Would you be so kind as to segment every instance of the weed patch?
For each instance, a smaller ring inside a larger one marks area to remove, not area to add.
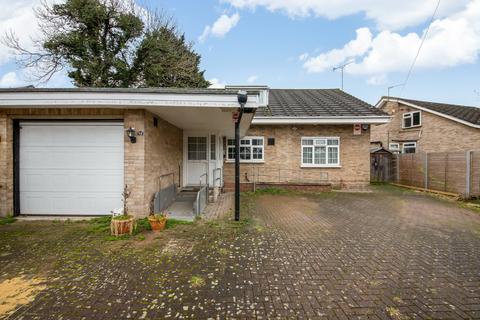
[[[190,221],[179,220],[177,219],[168,219],[166,224],[166,228],[168,229],[172,229],[179,225],[190,225],[194,223]]]
[[[110,216],[107,216],[103,217],[95,218],[89,221],[89,226],[88,231],[92,233],[101,233],[110,232],[111,217]]]
[[[0,218],[0,225],[4,225],[14,223],[16,220],[17,219],[12,216],[6,216],[8,217],[4,217]]]
[[[201,287],[205,285],[205,281],[202,277],[198,276],[192,276],[190,280],[190,283],[193,288],[196,288]]]

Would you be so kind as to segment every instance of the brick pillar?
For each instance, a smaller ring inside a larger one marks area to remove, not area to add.
[[[5,114],[0,114],[0,216],[6,216],[9,214],[13,214],[13,168],[12,163],[13,159],[12,154],[12,132],[11,134],[12,126],[10,125],[10,120]]]
[[[137,136],[137,142],[132,144],[126,134],[124,136],[125,142],[124,161],[125,167],[124,172],[125,176],[124,180],[126,185],[128,185],[131,195],[127,202],[128,206],[129,214],[139,218],[147,216],[149,212],[149,205],[145,200],[145,136]],[[145,131],[145,110],[125,110],[124,123],[125,130],[132,126],[137,131]]]

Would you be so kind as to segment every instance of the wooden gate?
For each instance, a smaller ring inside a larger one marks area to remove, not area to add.
[[[393,164],[392,158],[393,158],[391,153],[383,149],[371,153],[371,182],[391,182],[394,175]]]

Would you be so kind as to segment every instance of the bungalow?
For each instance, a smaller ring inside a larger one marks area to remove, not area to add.
[[[39,215],[104,215],[121,206],[121,196],[124,185],[128,185],[131,192],[129,203],[130,214],[145,216],[152,210],[152,203],[158,191],[173,185],[175,189],[198,188],[199,184],[232,188],[234,151],[234,118],[238,110],[237,93],[239,89],[248,91],[248,99],[240,126],[241,145],[240,152],[243,183],[262,182],[268,171],[281,171],[274,182],[287,184],[292,182],[318,181],[338,187],[346,187],[369,184],[369,157],[370,125],[385,123],[390,119],[383,112],[340,90],[270,90],[264,86],[229,86],[224,89],[126,89],[88,88],[52,89],[21,88],[0,90],[0,215],[14,214]],[[282,175],[282,170],[288,170],[288,175]]]
[[[383,147],[394,153],[442,152],[450,152],[472,150],[480,150],[480,108],[471,106],[457,105],[392,97],[382,97],[375,107],[390,115],[393,119],[389,123],[372,126],[371,141],[373,145]]]

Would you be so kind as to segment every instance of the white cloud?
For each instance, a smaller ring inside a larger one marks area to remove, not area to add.
[[[284,13],[293,18],[314,16],[332,19],[355,14],[364,14],[366,18],[374,21],[380,29],[398,30],[410,26],[414,26],[424,22],[430,17],[437,3],[437,0],[403,0],[401,1],[369,0],[364,1],[354,0],[247,0],[222,0],[239,9],[254,9],[259,6],[264,7],[273,12],[279,11]],[[457,11],[470,1],[468,0],[443,0],[439,9],[438,16],[443,17]]]
[[[16,72],[8,72],[0,78],[0,87],[5,87],[7,88],[12,87],[16,87],[20,86],[24,84],[23,81],[20,80],[17,75]]]
[[[251,76],[247,78],[247,83],[251,84],[257,81],[258,77],[257,75],[251,75]]]
[[[383,85],[387,83],[387,76],[384,74],[380,74],[382,75],[375,75],[368,78],[367,83],[371,85]]]
[[[309,53],[304,53],[300,55],[298,59],[300,60],[298,61],[304,61],[308,59],[309,55]]]
[[[410,66],[417,52],[423,35],[415,33],[402,34],[390,31],[382,31],[373,38],[369,29],[363,28],[357,30],[357,36],[342,48],[329,51],[308,59],[304,64],[304,68],[310,72],[321,72],[349,59],[355,59],[355,63],[351,64],[344,70],[348,73],[361,75],[381,76],[391,72],[406,72]],[[420,68],[438,68],[451,67],[463,64],[474,63],[480,55],[480,0],[472,0],[463,10],[448,17],[435,20],[432,24],[415,67]]]
[[[210,36],[212,36],[220,38],[225,36],[232,28],[236,26],[240,18],[240,14],[236,13],[229,16],[226,14],[221,15],[211,26],[206,26],[202,34],[199,38],[199,42],[203,42]]]
[[[211,88],[219,89],[225,88],[225,83],[216,78],[213,78],[208,80],[212,84],[208,87]]]
[[[357,37],[349,42],[341,49],[334,49],[325,53],[323,53],[315,57],[311,57],[305,61],[304,66],[309,72],[322,72],[350,59],[350,58],[363,55],[368,51],[371,46],[372,38],[372,34],[368,28],[361,28],[356,31]]]

